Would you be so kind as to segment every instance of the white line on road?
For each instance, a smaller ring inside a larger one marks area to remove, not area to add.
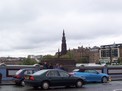
[[[112,90],[115,91],[122,91],[122,89],[114,89],[116,90]]]

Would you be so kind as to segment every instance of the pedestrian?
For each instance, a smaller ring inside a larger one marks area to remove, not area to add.
[[[53,67],[52,63],[50,63],[48,68],[51,69],[53,69]]]
[[[60,67],[59,63],[58,63],[55,65],[55,69],[59,69]]]
[[[60,64],[59,69],[64,70],[65,70],[63,66],[63,65]]]
[[[43,67],[43,69],[48,69],[48,65],[47,62],[44,62]]]

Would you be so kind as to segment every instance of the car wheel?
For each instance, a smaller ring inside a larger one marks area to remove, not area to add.
[[[46,80],[44,83],[43,81],[41,88],[45,90],[49,89],[49,84]]]
[[[25,84],[24,79],[22,82],[21,80],[21,85],[24,86],[25,86]]]
[[[76,87],[80,88],[81,87],[83,86],[83,81],[82,80],[78,80],[76,83]]]
[[[103,83],[107,83],[108,81],[107,77],[103,77],[101,82]]]

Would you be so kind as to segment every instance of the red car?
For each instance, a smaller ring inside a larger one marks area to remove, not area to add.
[[[23,68],[25,69],[21,69],[17,71],[14,77],[14,81],[16,85],[20,85],[24,86],[25,85],[24,82],[24,76],[27,74],[32,74],[38,71],[39,71],[39,69],[33,68]]]

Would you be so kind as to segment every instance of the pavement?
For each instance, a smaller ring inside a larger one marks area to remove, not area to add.
[[[1,83],[1,85],[15,85],[14,81],[12,80],[2,80]]]

